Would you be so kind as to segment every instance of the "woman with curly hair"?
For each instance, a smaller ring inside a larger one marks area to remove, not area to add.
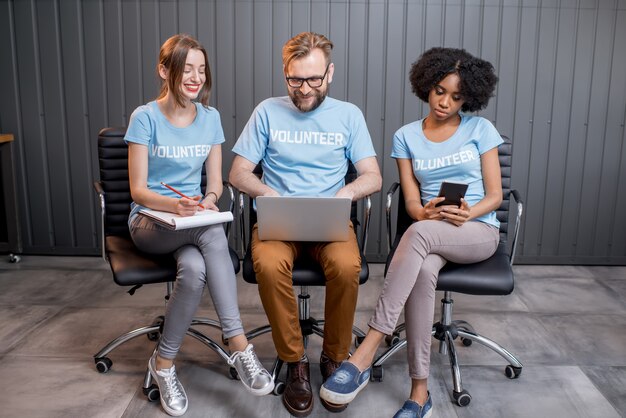
[[[373,316],[368,323],[370,328],[365,339],[350,359],[342,364],[321,388],[320,395],[327,402],[341,404],[350,402],[367,384],[376,350],[385,337],[392,334],[403,308],[405,312],[408,364],[412,385],[409,398],[393,418],[428,417],[432,411],[432,403],[427,385],[429,371],[431,338],[436,286],[439,272],[448,260],[457,263],[474,263],[487,259],[496,251],[499,240],[499,225],[495,212],[502,200],[500,168],[497,147],[503,141],[494,126],[486,119],[460,112],[475,112],[486,107],[498,80],[491,64],[460,49],[432,48],[424,53],[412,66],[409,76],[413,93],[429,105],[429,114],[424,118],[404,126],[394,134],[392,156],[396,159],[407,212],[415,222],[404,233],[392,260]],[[437,205],[445,199],[437,195],[443,180],[468,184],[466,195],[459,206]]]

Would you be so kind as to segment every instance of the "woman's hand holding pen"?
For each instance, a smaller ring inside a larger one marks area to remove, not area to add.
[[[181,216],[193,216],[196,212],[200,210],[204,210],[200,203],[201,196],[195,196],[193,197],[183,197],[176,200],[175,213]]]

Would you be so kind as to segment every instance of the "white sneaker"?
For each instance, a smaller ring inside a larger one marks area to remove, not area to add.
[[[230,357],[228,361],[229,365],[235,368],[241,381],[248,390],[255,395],[260,396],[269,394],[274,388],[274,382],[271,375],[262,365],[253,349],[253,345],[249,344],[243,352],[239,351],[234,352]]]
[[[174,364],[170,369],[164,369],[156,370],[156,350],[149,361],[148,366],[153,379],[155,380],[159,388],[160,398],[161,404],[164,410],[171,416],[180,416],[184,414],[188,407],[188,399],[184,389],[177,377]]]

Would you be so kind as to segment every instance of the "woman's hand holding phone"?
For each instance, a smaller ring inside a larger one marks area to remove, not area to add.
[[[462,225],[469,220],[471,208],[465,199],[461,198],[461,205],[457,207],[458,206],[440,206],[441,211],[440,214],[443,219],[457,226],[461,226]]]
[[[437,197],[427,202],[421,209],[418,213],[418,221],[427,220],[442,220],[444,219],[441,214],[442,206],[437,207],[436,205],[444,201],[446,199],[443,197]]]

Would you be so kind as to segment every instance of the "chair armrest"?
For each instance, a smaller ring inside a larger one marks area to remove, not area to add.
[[[95,181],[93,184],[94,189],[98,196],[100,205],[101,213],[101,244],[102,258],[106,261],[108,261],[106,256],[105,245],[104,225],[105,219],[105,194],[104,190],[100,181]]]
[[[234,212],[235,204],[235,193],[234,189],[230,183],[226,181],[223,181],[223,185],[226,190],[227,190],[229,198],[229,210],[232,214]],[[227,222],[225,225],[225,233],[227,238],[229,238],[232,224],[232,222]]]
[[[239,221],[241,238],[242,248],[242,255],[247,251],[247,246],[245,230],[246,230],[245,225],[245,197],[247,196],[244,192],[238,191],[239,215]]]
[[[368,195],[363,198],[364,202],[364,221],[362,235],[362,241],[360,244],[360,249],[362,254],[366,254],[365,253],[367,246],[367,242],[369,230],[371,211],[372,204],[371,203],[371,197],[372,196]]]
[[[516,216],[514,226],[512,242],[510,260],[510,264],[513,265],[513,263],[516,251],[518,235],[520,227],[522,214],[523,214],[523,201],[520,194],[517,190],[513,189],[510,192],[516,202]]]
[[[387,242],[388,247],[387,249],[389,253],[391,250],[392,243],[391,222],[391,218],[392,214],[391,212],[393,196],[397,190],[400,185],[400,182],[394,182],[389,189],[387,193],[386,206],[385,210],[386,212],[387,236]]]

